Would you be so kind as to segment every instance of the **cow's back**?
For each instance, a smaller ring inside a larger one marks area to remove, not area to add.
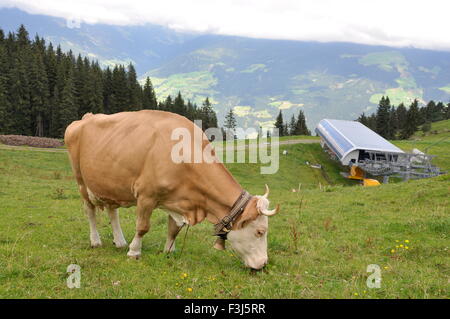
[[[102,199],[117,203],[121,206],[133,205],[136,199],[135,184],[144,171],[147,176],[154,176],[155,179],[163,174],[162,170],[171,170],[166,166],[172,163],[170,156],[171,145],[175,142],[171,141],[171,131],[178,127],[183,127],[193,130],[194,124],[182,116],[167,112],[146,110],[137,112],[125,112],[109,115],[100,114],[85,116],[82,120],[73,122],[66,130],[65,141],[69,151],[72,166],[79,185],[86,188],[86,192],[82,191],[83,197],[88,198],[87,191]],[[150,160],[153,165],[146,165]]]

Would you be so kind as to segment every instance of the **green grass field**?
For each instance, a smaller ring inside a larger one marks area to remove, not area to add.
[[[242,185],[253,194],[263,194],[265,182],[271,186],[271,204],[281,203],[282,212],[270,219],[269,244],[269,264],[263,272],[251,272],[229,251],[216,251],[213,247],[212,225],[206,222],[189,229],[182,255],[184,229],[177,241],[177,252],[169,256],[162,252],[166,236],[167,214],[158,210],[152,215],[152,228],[143,241],[143,257],[137,261],[126,258],[126,251],[114,247],[108,216],[104,211],[98,215],[99,231],[103,240],[103,248],[90,249],[88,226],[66,154],[37,151],[0,149],[0,298],[449,298],[450,276],[450,176],[364,188],[354,182],[343,179],[339,174],[342,169],[325,155],[317,144],[280,145],[280,150],[288,149],[290,154],[280,157],[280,171],[273,175],[261,175],[257,164],[232,164],[228,167]],[[134,208],[121,209],[121,222],[126,237],[129,243],[134,235],[135,216]],[[66,287],[67,267],[70,263],[81,266],[81,289],[70,289]],[[365,283],[370,274],[366,270],[371,263],[381,267],[381,288],[368,288]],[[447,142],[435,145],[436,153],[449,155],[450,146]],[[397,142],[400,147],[410,147],[414,143],[434,143],[425,139],[421,141]],[[308,167],[304,161],[322,164],[323,170]],[[448,158],[438,162],[450,169]],[[292,192],[301,184],[300,192]]]

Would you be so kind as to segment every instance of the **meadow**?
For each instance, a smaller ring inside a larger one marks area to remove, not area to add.
[[[219,251],[213,249],[212,225],[206,222],[190,228],[185,240],[185,229],[177,238],[177,251],[169,256],[163,252],[167,229],[167,215],[158,209],[153,213],[151,231],[144,237],[142,258],[136,261],[126,258],[126,249],[114,248],[112,234],[106,211],[98,214],[99,230],[104,246],[94,249],[90,248],[88,226],[66,154],[62,152],[0,149],[0,298],[448,298],[450,284],[450,175],[435,178],[363,188],[355,181],[346,180],[339,174],[344,169],[328,158],[318,144],[280,145],[280,150],[288,149],[288,154],[280,156],[280,169],[276,175],[260,175],[258,164],[229,164],[228,168],[245,189],[254,194],[263,194],[265,182],[271,187],[271,204],[281,204],[281,213],[271,218],[268,241],[269,264],[263,271],[253,272],[245,268],[231,250]],[[437,132],[430,138],[423,136],[420,141],[394,142],[401,147],[431,146],[431,150],[444,157],[435,159],[445,169],[450,169],[448,140],[434,145]],[[134,235],[135,208],[120,209],[122,227],[128,243]],[[81,288],[69,289],[66,284],[67,268],[71,263],[81,266]],[[381,272],[381,288],[369,288],[366,284],[369,264],[379,265]],[[305,162],[322,164],[323,169],[310,168]]]

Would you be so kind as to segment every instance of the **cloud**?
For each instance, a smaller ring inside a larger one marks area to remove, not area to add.
[[[117,25],[139,25],[149,23],[161,25],[180,31],[198,32],[261,38],[330,42],[339,41],[390,46],[450,50],[450,38],[448,34],[448,14],[450,7],[450,2],[445,0],[430,0],[426,1],[410,0],[385,0],[371,1],[349,0],[189,0],[126,1],[122,0],[42,0],[38,1],[28,0],[0,0],[0,7],[15,7],[32,14],[42,14],[69,19],[77,19],[84,23],[93,24],[99,23]]]

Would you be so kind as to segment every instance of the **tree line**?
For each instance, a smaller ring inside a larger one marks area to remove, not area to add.
[[[173,99],[170,95],[163,101],[158,102],[150,78],[147,78],[143,86],[138,82],[135,68],[131,63],[127,66],[119,65],[102,69],[98,63],[80,55],[75,57],[72,51],[63,52],[60,46],[55,48],[37,35],[32,41],[25,27],[22,24],[16,32],[10,32],[6,35],[0,28],[0,134],[12,134],[54,137],[62,137],[68,124],[79,119],[87,112],[108,114],[125,111],[135,111],[145,109],[157,109],[181,114],[191,120],[198,119],[202,120],[203,129],[217,126],[217,117],[207,97],[200,107],[190,101],[186,102],[180,93]]]
[[[311,133],[307,128],[305,116],[302,110],[300,110],[296,118],[293,114],[289,123],[284,123],[281,109],[275,121],[274,126],[278,131],[278,136],[306,135],[311,135]],[[232,109],[230,109],[225,116],[223,135],[224,137],[227,132],[231,132],[230,136],[238,137],[234,134],[237,124],[236,117]],[[263,137],[262,127],[259,127],[259,130],[257,134],[258,139]],[[268,139],[271,135],[271,131],[267,129],[266,135]]]
[[[293,114],[289,122],[284,122],[283,117],[281,109],[275,121],[274,125],[279,131],[279,136],[307,135],[312,135],[306,124],[306,119],[303,111],[300,110],[296,118]]]
[[[430,131],[432,122],[450,119],[450,102],[446,105],[441,102],[436,103],[432,100],[428,102],[424,107],[419,107],[417,98],[410,104],[408,108],[402,103],[397,106],[392,105],[388,96],[383,96],[380,101],[376,112],[368,116],[363,113],[359,116],[357,120],[383,137],[387,139],[407,139],[420,129],[424,132]]]

